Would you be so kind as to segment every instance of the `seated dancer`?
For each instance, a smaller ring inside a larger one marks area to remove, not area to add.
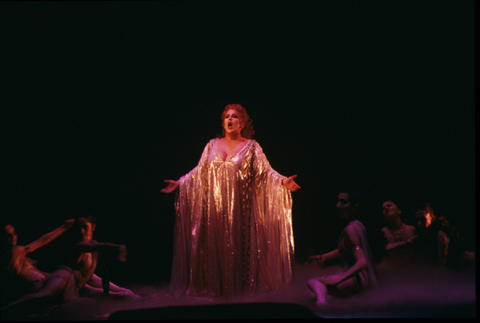
[[[463,241],[455,228],[450,225],[445,216],[441,215],[436,216],[434,210],[429,203],[421,203],[417,209],[415,216],[417,221],[416,225],[418,236],[415,240],[414,245],[414,260],[419,260],[427,264],[436,264],[442,266],[457,268],[466,266],[473,263],[475,257],[474,253],[467,251]]]
[[[326,303],[327,294],[334,296],[348,296],[371,286],[376,286],[377,276],[375,262],[380,260],[384,250],[385,242],[379,227],[377,230],[370,228],[369,233],[369,237],[367,237],[365,225],[358,220],[357,210],[359,205],[357,195],[350,192],[341,192],[338,196],[337,210],[341,218],[347,221],[347,225],[341,234],[338,243],[338,248],[325,254],[311,257],[311,260],[316,260],[321,266],[326,261],[333,258],[341,257],[343,264],[342,269],[336,275],[323,276],[308,280],[307,284],[310,289],[316,296],[316,304],[318,305]],[[366,218],[361,220],[366,223]],[[369,240],[375,243],[368,243]],[[370,246],[374,246],[371,250]]]
[[[419,234],[414,243],[414,251],[413,256],[415,261],[420,261],[427,264],[436,264],[442,266],[446,265],[446,261],[448,252],[449,238],[447,234],[442,230],[440,221],[437,221],[432,208],[427,202],[419,206],[415,214],[416,222],[416,232]]]
[[[129,290],[121,289],[121,291],[117,291],[118,287],[110,283],[108,279],[108,274],[103,259],[102,252],[113,251],[119,252],[118,259],[123,262],[126,261],[126,246],[109,243],[101,243],[93,240],[93,232],[95,228],[94,218],[90,217],[81,217],[76,220],[71,232],[73,240],[71,246],[71,255],[67,262],[67,266],[62,266],[57,270],[47,276],[44,284],[37,292],[26,295],[2,308],[2,313],[15,308],[24,307],[30,304],[37,304],[41,302],[50,302],[61,296],[65,301],[79,295],[79,290],[84,287],[87,283],[93,288],[102,288],[105,295],[109,295],[126,296],[133,293]],[[93,275],[96,269],[103,271],[102,280]]]
[[[45,234],[38,239],[25,246],[17,244],[18,237],[14,227],[9,224],[4,227],[2,231],[3,238],[2,239],[3,268],[2,269],[2,302],[15,299],[27,293],[37,291],[43,284],[48,273],[39,270],[36,266],[36,261],[30,258],[29,254],[41,247],[49,243],[70,228],[74,224],[74,219],[70,219],[65,221],[62,225],[50,232]]]
[[[416,238],[415,227],[407,224],[403,223],[402,219],[400,215],[402,211],[398,205],[391,201],[385,201],[382,206],[382,211],[384,218],[388,225],[382,229],[388,243],[385,250],[390,250],[398,248],[406,245],[412,243],[415,238]]]
[[[382,267],[384,266],[394,268],[403,267],[412,263],[413,243],[416,237],[415,227],[404,223],[404,219],[402,217],[402,210],[399,204],[395,203],[391,200],[386,200],[382,206],[382,212],[384,220],[387,225],[381,229],[387,241],[386,252],[383,258]]]

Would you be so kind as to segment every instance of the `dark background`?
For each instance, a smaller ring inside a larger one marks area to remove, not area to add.
[[[475,249],[474,60],[474,1],[429,1],[241,1],[81,2],[1,2],[2,32],[2,186],[1,205],[2,223],[16,226],[20,244],[26,244],[61,224],[65,219],[90,211],[97,219],[96,240],[127,244],[130,258],[125,264],[109,258],[112,280],[117,281],[168,281],[171,267],[174,218],[174,194],[160,194],[164,179],[177,179],[195,167],[208,140],[221,133],[220,114],[227,103],[241,103],[254,121],[256,137],[274,169],[286,176],[297,174],[301,190],[294,193],[293,217],[297,257],[335,248],[339,227],[334,208],[339,189],[352,186],[369,201],[371,215],[382,221],[380,206],[387,198],[402,203],[407,220],[413,217],[409,205],[428,200],[449,218],[466,240],[471,250]],[[54,270],[57,265],[56,251],[63,243],[61,238],[32,254],[43,270]]]

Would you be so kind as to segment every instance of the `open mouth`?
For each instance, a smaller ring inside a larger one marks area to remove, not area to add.
[[[228,128],[232,128],[232,123],[230,122],[228,122],[227,126]]]

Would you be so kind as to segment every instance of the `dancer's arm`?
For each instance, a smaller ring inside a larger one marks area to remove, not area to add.
[[[404,246],[408,243],[405,241],[400,241],[398,242],[392,243],[388,243],[385,248],[386,251],[392,250],[398,248],[402,246]]]
[[[404,240],[396,242],[390,242],[386,245],[385,250],[387,251],[401,247],[405,246],[409,246],[413,244],[414,241],[417,237],[416,231],[414,227],[409,225],[406,225],[404,229],[406,233],[404,237],[407,240]],[[384,233],[386,238],[391,241],[390,239],[394,239],[393,234],[387,234],[388,230],[387,228],[383,228],[382,231]],[[392,237],[389,239],[388,236]]]
[[[324,276],[319,280],[326,285],[331,285],[335,286],[348,279],[352,277],[362,270],[367,268],[367,261],[363,250],[360,243],[360,239],[357,232],[352,226],[347,227],[347,232],[348,236],[354,247],[353,254],[356,260],[355,264],[351,267],[345,272],[340,275],[336,276]],[[336,251],[338,252],[338,248]]]
[[[101,243],[94,241],[90,242],[82,241],[76,244],[77,252],[84,253],[91,253],[96,252],[98,255],[97,269],[103,273],[99,275],[102,277],[102,285],[105,294],[108,294],[109,288],[109,283],[108,272],[104,260],[103,256],[103,252],[114,251],[118,251],[117,259],[122,262],[126,261],[127,250],[125,245],[121,245],[109,243]]]
[[[401,241],[393,243],[388,243],[385,248],[386,251],[398,248],[404,246],[413,244],[414,240],[419,236],[416,235],[411,237],[406,241]]]
[[[45,234],[35,241],[25,246],[25,250],[27,254],[32,252],[37,249],[47,244],[59,236],[67,230],[73,226],[75,220],[74,219],[71,219],[67,220],[60,226],[54,230],[46,234]]]
[[[119,254],[118,259],[123,262],[126,261],[126,255],[127,253],[125,245],[122,245],[110,243],[103,243],[94,241],[90,242],[82,241],[77,243],[76,247],[80,253],[99,252],[105,252],[118,250]]]
[[[332,251],[322,255],[323,261],[324,261],[339,257],[340,255],[339,251],[340,250],[336,249]]]
[[[102,252],[98,252],[97,255],[97,266],[96,270],[100,273],[101,281],[96,281],[97,285],[99,282],[103,290],[103,294],[105,295],[109,295],[110,289],[110,284],[109,275],[105,261]],[[92,278],[88,281],[92,281],[93,276],[92,274]]]
[[[325,261],[335,258],[340,256],[338,249],[336,249],[332,251],[327,253],[310,257],[310,260],[312,260],[316,261],[319,265],[323,265]]]

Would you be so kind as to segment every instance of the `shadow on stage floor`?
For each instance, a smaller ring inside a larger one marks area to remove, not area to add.
[[[155,319],[166,320],[180,319],[184,320],[197,319],[276,319],[319,318],[310,309],[302,305],[285,303],[240,303],[238,304],[203,305],[187,306],[180,306],[166,307],[114,312],[109,316],[109,320],[150,320]]]
[[[168,320],[223,319],[300,319],[323,318],[321,314],[316,314],[308,307],[296,304],[282,303],[245,303],[241,304],[203,305],[164,307],[122,311],[118,311],[109,315],[109,320]],[[360,318],[365,317],[376,318],[388,317],[405,318],[472,318],[476,317],[476,305],[474,304],[468,304],[439,307],[432,306],[428,307],[410,307],[398,306],[389,308],[388,311],[380,311],[368,313],[356,313],[352,312],[334,313],[330,312],[325,318]]]

